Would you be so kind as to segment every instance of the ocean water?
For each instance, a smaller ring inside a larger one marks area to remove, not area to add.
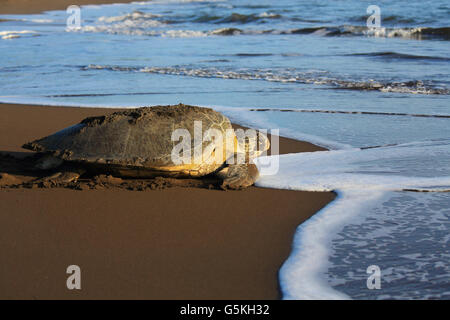
[[[261,168],[265,161],[280,161],[277,175],[264,175],[257,181],[258,186],[314,191],[335,190],[338,198],[299,227],[293,240],[292,253],[280,270],[280,284],[284,299],[450,299],[450,251],[449,247],[450,185],[450,4],[446,1],[368,1],[348,0],[338,1],[312,0],[244,1],[158,0],[146,2],[82,7],[80,29],[66,30],[68,14],[64,11],[50,11],[35,15],[0,15],[0,102],[88,106],[135,106],[182,103],[213,107],[225,113],[235,122],[265,129],[280,129],[280,134],[309,141],[331,149],[325,152],[283,155],[278,158],[257,159]],[[375,29],[366,27],[368,5],[377,5],[381,11],[381,26]],[[377,265],[381,272],[379,289],[369,289],[367,267]]]

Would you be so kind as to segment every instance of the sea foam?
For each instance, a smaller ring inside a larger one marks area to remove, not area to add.
[[[0,37],[5,40],[10,39],[19,38],[24,35],[28,35],[32,34],[33,35],[37,35],[36,31],[28,30],[12,31],[14,30],[10,31],[0,31]]]
[[[309,191],[336,191],[338,195],[337,199],[323,209],[317,214],[297,228],[291,255],[280,270],[280,282],[284,299],[344,299],[349,297],[331,287],[325,274],[329,266],[329,258],[331,254],[331,242],[347,223],[353,222],[378,203],[390,192],[406,190],[421,191],[433,191],[437,192],[450,190],[450,165],[446,159],[450,159],[450,140],[418,142],[364,150],[358,149],[338,150],[284,155],[255,159],[258,166],[268,160],[279,161],[279,172],[275,175],[262,175],[255,185],[263,187]],[[436,160],[434,166],[429,168],[423,167],[424,158]],[[409,164],[402,173],[396,165],[400,160],[403,165]]]

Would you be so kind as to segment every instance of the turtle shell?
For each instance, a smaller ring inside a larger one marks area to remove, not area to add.
[[[57,157],[67,161],[79,162],[87,164],[94,164],[98,167],[105,166],[119,170],[121,175],[140,176],[143,172],[166,173],[170,176],[202,176],[213,172],[223,165],[224,161],[232,154],[234,150],[226,150],[226,134],[233,131],[229,119],[220,113],[208,108],[204,108],[180,104],[173,106],[164,106],[146,107],[117,112],[108,115],[88,118],[75,125],[38,140],[25,144],[24,148],[39,152],[50,153]],[[172,135],[176,129],[181,129],[190,134],[190,149],[191,161],[187,163],[174,163],[172,156],[173,149],[179,142],[175,136],[175,142]],[[201,136],[210,129],[214,129],[223,134],[223,147],[220,156],[214,156],[216,139],[196,139],[196,130],[200,124]],[[201,145],[202,159],[210,159],[209,161],[199,161],[193,157],[198,155],[197,150]],[[211,162],[211,155],[215,160]]]

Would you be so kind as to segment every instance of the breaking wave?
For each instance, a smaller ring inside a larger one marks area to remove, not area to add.
[[[365,27],[355,26],[329,27],[312,27],[284,30],[270,29],[266,30],[250,29],[243,29],[231,27],[222,28],[204,31],[200,30],[145,30],[145,28],[160,27],[167,24],[156,20],[147,20],[142,21],[136,20],[123,20],[115,24],[88,26],[81,28],[82,31],[89,32],[102,32],[114,34],[157,36],[178,36],[201,37],[218,35],[225,36],[250,35],[308,35],[325,36],[329,37],[334,36],[362,36],[384,38],[400,38],[416,40],[450,40],[450,28],[430,28],[426,27],[393,29],[385,28],[373,29]]]
[[[109,17],[103,16],[97,19],[100,22],[110,23],[126,21],[131,21],[144,22],[148,20],[161,17],[161,15],[157,14],[146,13],[137,10],[131,13],[119,16],[115,16]]]
[[[258,24],[281,19],[299,22],[298,18],[287,18],[278,13],[268,12],[245,14],[235,12],[230,14],[222,15],[217,15],[206,13],[201,13],[190,16],[176,16],[148,13],[137,10],[124,15],[98,18],[96,24],[83,26],[80,30],[86,32],[98,32],[114,34],[172,37],[200,37],[220,35],[225,36],[248,35],[301,35],[334,36],[360,36],[390,38],[400,38],[422,40],[450,40],[450,27],[434,28],[430,27],[400,28],[369,28],[365,26],[350,25],[332,26],[316,26],[291,29],[261,29],[256,26],[250,29],[238,28],[230,25],[245,25],[251,23]],[[168,26],[185,23],[193,23],[217,25],[226,23],[228,26],[222,28],[206,30],[186,30],[180,29],[168,30]],[[312,21],[299,19],[310,23]]]
[[[6,40],[11,39],[20,38],[24,36],[36,36],[40,35],[36,32],[31,30],[23,30],[19,31],[0,31],[0,35],[1,39]]]
[[[342,26],[328,26],[318,27],[302,28],[291,30],[290,33],[295,34],[312,34],[324,36],[366,36],[388,38],[400,38],[420,40],[428,40],[432,39],[441,40],[450,40],[450,27],[435,28],[429,27],[403,28],[369,28],[365,26],[357,26],[346,25]]]
[[[450,94],[450,89],[436,87],[433,82],[429,81],[426,82],[418,80],[403,82],[377,81],[373,80],[361,81],[346,80],[328,77],[326,72],[308,71],[310,72],[301,72],[289,69],[278,70],[270,69],[240,69],[234,70],[214,68],[165,67],[137,67],[119,66],[97,65],[82,66],[82,70],[103,70],[127,72],[140,72],[147,73],[195,77],[204,78],[238,79],[243,80],[259,80],[286,83],[294,83],[324,85],[328,85],[334,88],[351,90],[374,91],[416,94]]]

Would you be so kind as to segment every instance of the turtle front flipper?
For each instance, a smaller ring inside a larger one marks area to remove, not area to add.
[[[259,176],[259,172],[256,165],[252,163],[247,163],[245,164],[240,164],[230,165],[226,167],[217,173],[217,176],[223,180],[221,188],[225,190],[227,189],[238,190],[246,188],[254,184]]]

